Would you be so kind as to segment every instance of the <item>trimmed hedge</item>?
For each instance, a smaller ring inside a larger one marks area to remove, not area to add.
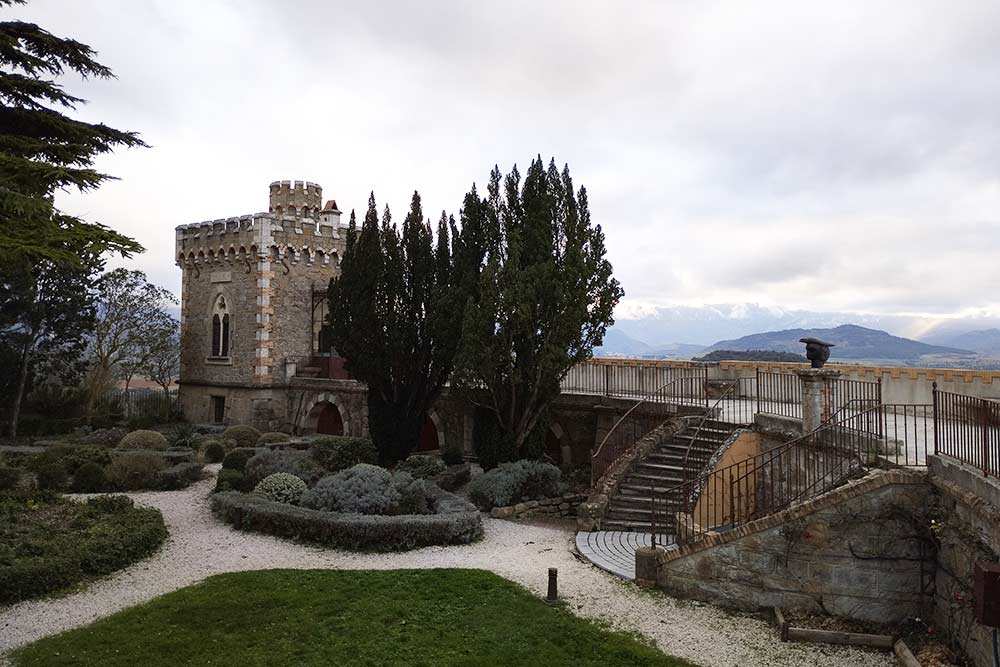
[[[226,449],[224,443],[221,441],[213,439],[204,444],[204,456],[207,463],[217,463],[223,461],[226,454]]]
[[[406,472],[416,478],[423,479],[431,478],[445,471],[446,467],[445,463],[438,457],[426,455],[414,454],[398,464],[396,468],[397,471]]]
[[[222,460],[222,468],[229,470],[237,470],[243,472],[248,461],[262,450],[250,447],[239,447],[228,452]]]
[[[310,453],[315,461],[329,472],[338,472],[362,463],[369,464],[375,464],[377,460],[377,451],[371,439],[342,436],[332,436],[316,440],[311,444]]]
[[[168,536],[161,513],[156,509],[135,507],[129,498],[122,496],[101,496],[79,503],[57,498],[40,502],[36,499],[24,499],[0,505],[0,604],[9,604],[66,588],[86,579],[118,570],[155,552]]]
[[[263,445],[279,443],[286,443],[290,441],[292,437],[291,435],[280,432],[265,432],[258,437],[256,444],[259,445]]]
[[[157,487],[162,490],[173,490],[182,489],[197,481],[201,478],[203,468],[202,464],[194,462],[183,462],[162,470],[158,473]]]
[[[213,491],[215,493],[226,491],[249,491],[245,476],[242,471],[229,469],[223,469],[218,472],[216,485]]]
[[[391,516],[346,514],[316,510],[270,501],[254,495],[231,492],[222,492],[212,496],[212,511],[222,520],[238,529],[269,534],[292,539],[318,543],[339,548],[366,551],[399,551],[434,545],[467,544],[479,539],[483,533],[481,514],[471,505],[462,499],[439,489],[432,489],[437,514]]]
[[[314,485],[326,472],[307,452],[296,450],[279,450],[263,449],[247,461],[244,471],[249,486],[254,487],[267,476],[281,472],[292,474],[300,478],[308,485]]]
[[[246,425],[236,425],[226,428],[222,435],[224,439],[232,440],[237,447],[253,447],[257,442],[261,435],[259,431],[252,426]]]
[[[561,492],[561,470],[552,464],[529,460],[520,460],[515,462],[504,463],[472,480],[468,488],[469,499],[482,510],[510,505],[525,500],[555,496]]]
[[[120,442],[118,446],[119,449],[165,450],[168,446],[168,442],[165,436],[157,431],[145,430],[140,430],[133,431],[125,436]]]

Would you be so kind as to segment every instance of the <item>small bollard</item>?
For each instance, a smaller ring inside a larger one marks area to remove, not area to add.
[[[558,583],[557,585],[558,572],[557,568],[548,568],[548,588],[546,600],[546,603],[550,604],[554,604],[558,603]]]

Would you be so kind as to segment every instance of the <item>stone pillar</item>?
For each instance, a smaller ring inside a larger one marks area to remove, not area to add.
[[[803,419],[803,432],[808,433],[816,429],[832,415],[832,387],[834,380],[840,376],[842,372],[831,369],[810,369],[795,370],[802,383]]]
[[[635,581],[640,587],[647,588],[655,588],[657,581],[657,571],[659,550],[654,547],[639,547],[635,553]]]

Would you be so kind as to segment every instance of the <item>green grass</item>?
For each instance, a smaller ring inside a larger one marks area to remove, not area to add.
[[[520,587],[486,571],[444,569],[379,571],[275,570],[220,575],[84,627],[40,640],[14,653],[16,667],[46,666],[150,667],[192,665],[248,667],[283,665],[306,667],[400,665],[436,667],[451,665],[512,667],[518,665],[592,667],[641,666],[679,667],[692,664],[669,656],[626,634],[606,630],[559,607],[550,607]]]

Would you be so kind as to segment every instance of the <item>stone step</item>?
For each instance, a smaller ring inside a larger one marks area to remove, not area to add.
[[[637,521],[605,520],[604,530],[633,531],[648,532],[653,528],[653,524],[648,521]],[[664,523],[658,523],[655,525],[657,533],[673,533],[675,526],[675,521],[667,519]]]

